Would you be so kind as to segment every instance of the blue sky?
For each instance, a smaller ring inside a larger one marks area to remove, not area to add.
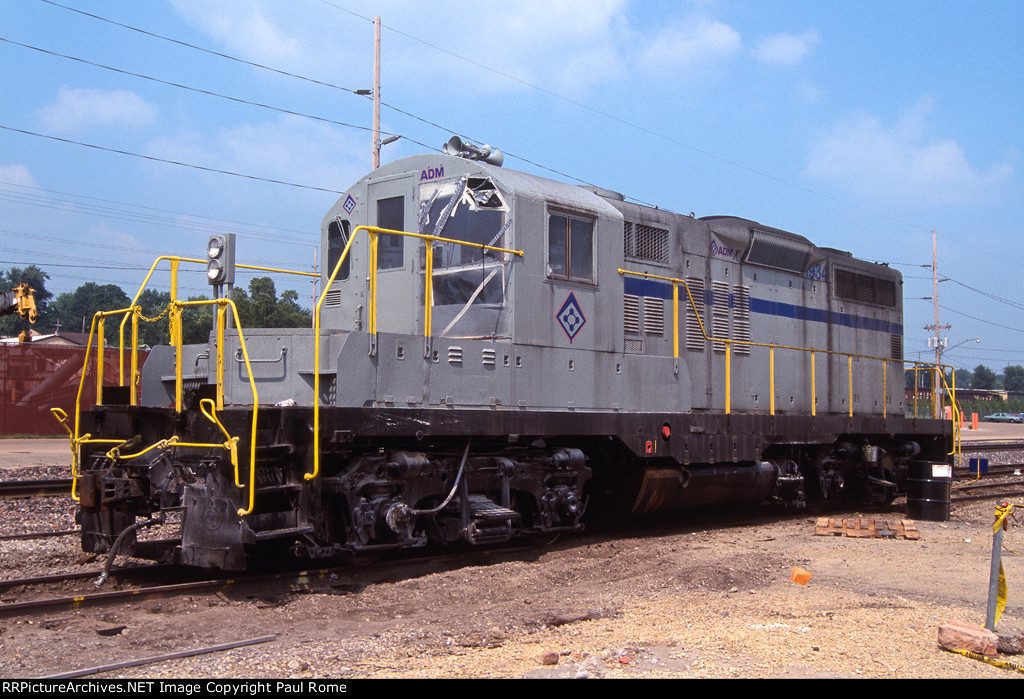
[[[642,202],[697,216],[728,214],[750,218],[900,269],[904,274],[906,357],[929,359],[926,325],[934,322],[931,279],[932,229],[938,234],[940,323],[950,324],[948,361],[958,367],[1024,365],[1024,188],[1022,184],[1024,89],[1024,1],[967,1],[528,0],[500,3],[325,0],[0,0],[0,73],[5,87],[0,113],[0,268],[36,264],[50,273],[50,291],[70,291],[88,280],[117,283],[131,294],[158,253],[200,257],[210,231],[238,232],[240,262],[309,270],[314,262],[321,218],[340,192],[370,168],[371,103],[353,91],[372,87],[373,15],[382,17],[382,129],[404,137],[384,148],[383,161],[441,146],[451,134],[503,149],[506,167],[613,189]],[[310,282],[278,279],[276,285],[312,298]],[[184,293],[204,293],[202,276],[189,273],[183,280]],[[292,74],[269,71],[213,52]]]

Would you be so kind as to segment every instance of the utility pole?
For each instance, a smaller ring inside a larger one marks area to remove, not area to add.
[[[933,326],[925,326],[925,330],[934,330],[935,366],[933,378],[934,408],[934,419],[941,419],[942,376],[941,372],[942,342],[941,331],[950,329],[951,325],[940,325],[939,320],[937,261],[937,233],[933,228],[933,261],[932,265],[933,279],[933,298],[935,321]]]
[[[377,169],[380,165],[380,150],[381,146],[380,135],[380,60],[381,38],[381,20],[379,15],[374,18],[374,82],[372,95],[373,99],[373,156],[372,161],[373,169]]]

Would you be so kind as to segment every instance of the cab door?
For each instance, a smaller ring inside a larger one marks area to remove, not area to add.
[[[419,239],[391,234],[381,234],[378,239],[377,266],[377,332],[412,334],[422,333],[422,292],[418,264]],[[397,231],[414,232],[416,179],[412,174],[406,173],[389,179],[373,182],[368,185],[367,219],[372,226]]]

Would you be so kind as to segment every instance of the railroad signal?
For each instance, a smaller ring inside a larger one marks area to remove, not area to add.
[[[207,248],[207,273],[208,281],[211,285],[220,286],[225,284],[233,285],[235,268],[235,233],[225,233],[210,236]]]

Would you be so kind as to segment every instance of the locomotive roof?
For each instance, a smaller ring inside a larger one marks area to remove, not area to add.
[[[363,176],[351,189],[370,182],[388,179],[406,173],[413,173],[422,182],[461,176],[489,178],[499,183],[516,198],[552,202],[558,206],[599,214],[614,219],[623,219],[622,207],[634,208],[678,216],[671,211],[626,202],[621,194],[588,185],[576,185],[494,165],[486,162],[443,153],[425,153],[408,156],[389,162]],[[826,248],[818,248],[806,237],[740,217],[723,215],[699,217],[714,232],[734,239],[745,247],[755,230],[788,239],[811,250],[817,249],[826,254],[837,255],[847,258],[845,264],[863,268],[870,267],[885,271],[884,276],[900,276],[898,272],[884,265],[855,258],[848,252]],[[334,205],[324,221],[333,220],[341,210],[347,195],[343,195]]]
[[[805,243],[812,244],[810,240],[803,236],[762,224],[751,220],[733,216],[720,216],[713,216],[701,217],[700,220],[708,223],[711,228],[717,232],[740,233],[746,234],[755,229],[772,233],[787,238]]]
[[[622,215],[602,197],[590,189],[466,158],[440,153],[428,154],[419,154],[401,158],[386,164],[366,175],[360,182],[381,179],[407,172],[420,173],[420,179],[449,178],[453,176],[486,177],[501,183],[518,198],[552,201],[561,206],[593,212],[618,219]]]

